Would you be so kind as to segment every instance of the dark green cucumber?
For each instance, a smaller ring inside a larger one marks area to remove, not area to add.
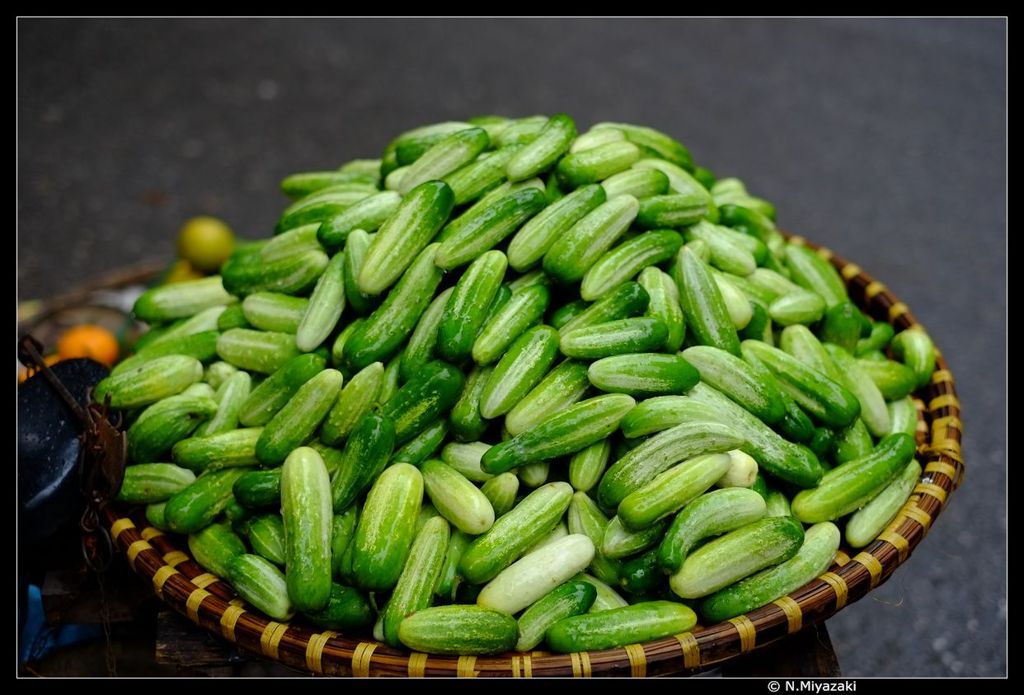
[[[613,393],[625,393],[638,396],[666,394],[682,394],[694,386],[699,380],[699,373],[682,356],[651,353],[640,353],[636,354],[621,354],[603,358],[592,363],[588,369],[588,377],[591,383],[600,390]]]
[[[400,624],[411,615],[432,605],[435,585],[440,576],[449,542],[450,529],[444,518],[432,517],[418,532],[414,540],[407,560],[392,594],[382,613],[385,642],[393,646],[402,646],[398,637]]]
[[[233,498],[232,486],[244,471],[235,467],[219,471],[212,471],[200,476],[191,484],[170,498],[165,509],[166,522],[170,529],[178,533],[193,533],[207,527]]]
[[[334,403],[340,390],[343,380],[341,373],[332,369],[327,369],[303,384],[285,406],[281,408],[265,426],[256,445],[256,456],[263,465],[276,465],[284,461],[293,451],[311,438]]]
[[[531,462],[547,460],[576,452],[606,437],[617,428],[620,421],[636,403],[630,396],[619,394],[610,394],[578,402],[561,412],[547,418],[512,438],[492,447],[482,459],[482,468],[487,472],[496,474]]]
[[[457,400],[463,386],[464,378],[458,369],[442,361],[435,361],[428,364],[381,407],[381,413],[392,420],[394,424],[396,444],[404,444],[430,424],[444,415]]]
[[[398,210],[402,197],[394,191],[382,191],[362,199],[335,216],[324,221],[318,228],[317,237],[320,243],[328,249],[335,249],[344,245],[352,232],[356,230],[362,230],[367,233],[374,232]]]
[[[573,358],[594,359],[629,353],[639,353],[660,349],[668,338],[668,329],[660,319],[648,317],[634,317],[585,327],[562,333],[559,346],[563,354]]]
[[[886,435],[869,455],[843,463],[825,474],[816,488],[802,491],[794,497],[792,505],[794,516],[807,523],[835,520],[862,507],[890,483],[907,465],[913,458],[916,448],[913,437],[902,433]]]
[[[334,474],[331,485],[334,511],[340,513],[347,509],[363,491],[367,489],[384,468],[393,451],[395,438],[393,422],[387,417],[373,412],[368,412],[359,419],[347,439],[338,470]]]
[[[442,418],[429,425],[395,452],[391,457],[391,462],[403,462],[418,465],[435,454],[448,434],[448,422]]]
[[[524,224],[509,243],[508,252],[509,263],[516,271],[523,272],[540,261],[556,241],[583,217],[606,201],[607,197],[601,186],[595,184],[581,187],[550,205]]]
[[[542,285],[534,285],[517,291],[491,316],[487,318],[475,338],[471,348],[472,357],[475,362],[482,365],[490,364],[500,358],[514,341],[531,326],[540,321],[549,304],[550,294],[548,288]]]
[[[549,326],[541,325],[529,330],[518,338],[500,360],[489,376],[480,398],[480,413],[485,418],[491,419],[509,412],[544,377],[557,357],[559,336],[558,332]]]
[[[312,622],[320,627],[330,630],[343,631],[355,631],[367,628],[374,623],[374,613],[372,605],[366,596],[357,589],[333,582],[327,604],[318,611],[305,614]]]
[[[398,637],[400,642],[412,650],[425,653],[459,655],[476,654],[497,654],[513,649],[517,639],[517,622],[512,616],[473,605],[453,605],[427,608],[416,613],[403,620],[399,627]]]
[[[492,371],[491,367],[484,367],[476,366],[467,376],[459,397],[453,406],[449,418],[452,432],[457,440],[465,442],[478,440],[488,427],[488,423],[480,413],[480,399]]]
[[[617,514],[627,529],[638,530],[649,527],[659,520],[677,511],[709,489],[729,471],[732,463],[731,457],[725,453],[713,453],[696,456],[663,471],[641,487],[629,493],[618,505]]]
[[[597,593],[593,585],[581,580],[570,580],[551,591],[528,608],[520,616],[518,622],[518,640],[515,646],[516,651],[524,652],[529,651],[541,643],[547,630],[555,623],[561,619],[586,613],[594,603]]]
[[[640,159],[640,149],[631,142],[611,142],[589,149],[569,154],[559,161],[556,171],[561,184],[570,188],[574,188],[601,181],[628,168]]]
[[[507,264],[505,254],[500,251],[492,250],[484,253],[471,263],[459,279],[441,313],[437,328],[436,349],[440,357],[453,363],[458,363],[470,355],[478,333],[483,326],[487,311],[504,277]]]
[[[720,291],[705,263],[700,260],[689,248],[685,247],[678,252],[676,263],[677,279],[679,285],[680,301],[687,323],[699,343],[719,348],[738,357],[740,353],[740,344],[736,330],[729,316]]]
[[[247,471],[234,482],[233,489],[234,498],[241,504],[251,509],[256,509],[280,506],[280,469],[271,469],[258,471]]]
[[[498,244],[546,206],[544,191],[526,186],[490,201],[485,198],[470,210],[448,224],[441,234],[443,240],[437,252],[437,265],[445,270],[450,270],[470,262]]]
[[[162,400],[147,407],[128,430],[127,435],[129,456],[134,463],[146,463],[159,460],[179,441],[189,436],[200,424],[214,415],[217,410],[217,403],[211,398],[204,396],[194,396],[183,393]]]

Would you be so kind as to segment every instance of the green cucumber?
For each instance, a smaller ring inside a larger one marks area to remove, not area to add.
[[[154,527],[165,532],[170,530],[166,523],[165,513],[166,501],[160,503],[148,504],[145,509],[145,517],[148,523]]]
[[[322,189],[293,203],[284,210],[274,229],[275,235],[280,235],[300,227],[322,223],[340,214],[353,205],[376,192],[374,187],[349,184],[338,184],[338,185]]]
[[[247,471],[234,482],[233,490],[234,497],[240,504],[251,509],[279,506],[280,500],[280,469],[272,469],[268,470]]]
[[[474,201],[503,183],[506,179],[506,165],[522,148],[516,145],[502,148],[494,152],[479,156],[475,161],[468,163],[442,179],[452,188],[456,207]]]
[[[832,563],[840,542],[840,533],[837,527],[827,521],[811,526],[805,533],[803,542],[796,554],[782,563],[746,578],[705,598],[700,605],[700,613],[710,623],[720,622],[762,606],[803,586],[825,571]]]
[[[569,464],[569,481],[575,490],[586,493],[598,484],[609,463],[611,452],[611,442],[607,438],[594,443],[574,454],[571,458]]]
[[[821,341],[836,344],[850,354],[854,355],[860,335],[864,317],[858,308],[852,303],[847,301],[833,305],[825,312],[821,328]]]
[[[744,488],[726,488],[708,492],[689,503],[675,516],[658,549],[658,562],[666,572],[675,572],[680,568],[689,552],[697,546],[701,540],[728,532],[754,522],[766,516],[767,506],[763,497],[755,490]]]
[[[482,365],[490,364],[500,358],[517,338],[531,326],[539,322],[547,308],[550,300],[550,291],[544,285],[534,285],[514,292],[507,302],[503,305],[483,324],[472,345],[471,354],[474,361]]]
[[[647,528],[660,519],[677,511],[712,487],[730,468],[733,459],[726,453],[713,453],[694,457],[658,474],[647,483],[625,496],[618,505],[617,514],[626,528],[636,530]]]
[[[620,565],[617,561],[606,558],[600,548],[608,523],[608,519],[598,507],[596,503],[586,493],[577,491],[574,494],[567,513],[568,531],[573,534],[583,534],[591,540],[595,549],[588,569],[598,578],[609,583],[616,583],[619,578]]]
[[[834,439],[831,453],[835,463],[839,464],[866,456],[872,451],[874,444],[865,424],[859,417],[853,424],[838,431]],[[914,429],[906,433],[913,436],[916,429],[916,409],[914,409]]]
[[[117,375],[127,371],[155,358],[170,355],[178,355],[191,357],[203,362],[208,362],[216,356],[216,342],[220,332],[214,330],[209,330],[191,334],[174,336],[165,340],[153,341],[130,357],[117,364],[111,371],[111,375]]]
[[[391,462],[403,462],[417,465],[434,455],[438,450],[448,434],[448,424],[446,420],[440,419],[429,425],[395,452],[391,458]]]
[[[508,512],[514,506],[519,487],[519,478],[514,472],[505,472],[485,481],[480,488],[491,504],[496,518]]]
[[[474,605],[452,605],[426,608],[410,616],[400,623],[398,635],[400,642],[413,651],[436,654],[465,655],[472,654],[497,654],[513,649],[517,639],[517,622],[511,616]]]
[[[587,612],[596,601],[597,592],[593,585],[581,580],[573,579],[550,591],[524,611],[518,619],[518,640],[515,646],[515,651],[526,652],[532,650],[543,641],[545,632],[559,620]]]
[[[133,463],[147,463],[160,460],[177,442],[189,436],[201,423],[214,415],[217,410],[217,403],[211,398],[204,396],[193,396],[184,393],[161,400],[147,407],[127,431],[128,453]]]
[[[649,303],[645,315],[660,319],[668,329],[668,334],[661,348],[668,352],[677,352],[681,346],[685,337],[685,321],[683,311],[680,305],[678,289],[670,276],[655,267],[647,267],[639,274],[638,282],[649,296]]]
[[[337,370],[328,369],[315,376],[300,387],[292,398],[273,417],[264,428],[256,445],[256,456],[262,464],[269,466],[281,463],[295,450],[311,438],[333,405],[341,388],[343,377]]]
[[[532,267],[542,259],[556,241],[585,216],[607,200],[604,189],[599,185],[595,184],[579,188],[547,207],[523,225],[510,242],[507,251],[509,263],[516,271],[523,272]]]
[[[916,448],[914,438],[902,433],[885,435],[870,454],[864,457],[843,463],[827,473],[815,488],[802,491],[793,498],[792,508],[795,516],[806,523],[834,520],[860,508],[887,486],[907,465],[913,458]]]
[[[478,440],[488,428],[488,423],[480,413],[480,400],[492,370],[490,367],[477,366],[473,368],[467,376],[460,396],[453,406],[449,418],[451,429],[456,439],[463,442]]]
[[[180,441],[172,449],[172,459],[179,465],[194,471],[212,471],[225,468],[257,465],[256,446],[262,432],[262,428],[245,428],[213,434],[188,438]]]
[[[909,395],[901,399],[890,402],[887,407],[890,418],[890,431],[886,434],[902,432],[914,437],[916,433],[918,421],[918,414],[912,398]]]
[[[834,266],[818,254],[806,247],[790,243],[785,250],[786,267],[790,270],[793,282],[819,295],[829,308],[841,303],[849,301],[845,284]]]
[[[546,637],[547,644],[553,651],[563,653],[593,651],[646,642],[686,632],[696,625],[697,615],[686,605],[669,601],[649,601],[619,608],[565,618],[555,623],[547,630]]]
[[[488,531],[474,540],[464,552],[459,565],[461,575],[469,582],[478,584],[490,581],[553,528],[568,508],[572,495],[572,488],[568,484],[559,482],[543,485],[528,495],[508,513],[499,517]]]
[[[743,277],[752,274],[757,267],[757,261],[749,249],[733,237],[728,229],[711,223],[705,220],[701,220],[687,228],[686,237],[688,241],[697,240],[703,241],[708,247],[710,255],[710,263],[724,272]]]
[[[491,372],[480,396],[480,413],[484,418],[491,419],[509,412],[546,374],[557,357],[559,334],[555,329],[542,325],[529,330],[516,340]]]
[[[151,404],[182,392],[187,388],[201,379],[203,375],[202,364],[195,358],[182,355],[169,355],[149,360],[131,369],[107,377],[98,383],[93,394],[93,399],[101,404],[109,396],[111,407],[125,410]]]
[[[288,294],[300,294],[311,287],[326,267],[329,261],[328,255],[318,248],[314,248],[271,260],[264,260],[258,251],[254,256],[236,253],[222,268],[224,286],[228,291],[240,296],[259,291],[270,291]]]
[[[441,313],[437,329],[436,350],[443,359],[456,363],[470,356],[478,333],[483,326],[487,310],[495,296],[504,277],[507,266],[507,257],[500,251],[487,251],[469,265],[456,284]]]
[[[240,413],[251,392],[252,378],[247,372],[237,371],[219,385],[216,393],[217,409],[211,418],[199,426],[196,431],[197,435],[202,436],[230,431],[238,428]]]
[[[449,288],[439,293],[430,303],[420,317],[403,351],[399,368],[399,376],[402,381],[409,381],[431,360],[439,358],[439,341],[438,330],[448,303],[455,289]]]
[[[699,381],[699,373],[682,356],[650,353],[637,353],[635,354],[621,354],[603,358],[592,363],[588,369],[588,378],[595,387],[605,392],[637,395],[679,394],[686,392]]]
[[[231,560],[229,567],[229,575],[233,588],[248,602],[271,618],[282,621],[288,621],[295,613],[295,606],[290,600],[284,574],[270,562],[260,556],[242,553]]]
[[[283,193],[290,198],[299,199],[325,188],[344,183],[363,183],[373,185],[377,178],[363,174],[351,172],[336,171],[317,171],[297,173],[285,177],[281,182],[280,186]]]
[[[506,166],[506,172],[510,181],[519,181],[531,178],[545,171],[555,164],[563,154],[567,152],[577,132],[573,119],[565,114],[556,114],[550,118],[539,132],[534,140],[519,150]]]
[[[227,305],[236,300],[223,286],[221,276],[217,275],[201,279],[164,285],[147,290],[136,300],[132,310],[137,319],[151,323],[155,323],[193,316],[206,309]]]
[[[242,310],[246,320],[251,327],[264,331],[279,332],[294,334],[308,306],[309,300],[305,298],[292,296],[276,292],[254,292],[246,297],[242,302]]]
[[[915,390],[918,377],[912,369],[892,360],[877,360],[858,358],[857,364],[876,386],[887,401],[899,400],[909,395]]]
[[[430,606],[433,598],[435,585],[440,577],[449,543],[450,533],[448,524],[443,518],[435,517],[426,522],[415,537],[407,560],[392,594],[382,613],[385,641],[392,646],[400,647],[399,630],[401,623],[411,615]]]
[[[773,424],[781,419],[786,411],[782,393],[778,389],[776,382],[764,368],[759,365],[748,363],[723,350],[709,346],[695,346],[683,351],[683,357],[698,370],[702,381],[716,388],[767,424]]]
[[[313,623],[328,630],[345,631],[355,631],[369,627],[374,621],[374,612],[370,602],[359,590],[333,582],[327,604],[321,610],[305,614]]]
[[[697,257],[689,248],[685,247],[679,251],[676,259],[677,281],[679,285],[680,301],[688,325],[692,330],[698,343],[719,348],[736,356],[740,356],[740,345],[736,330],[729,316],[721,293],[706,264]]]
[[[282,467],[281,478],[281,512],[285,533],[286,576],[288,593],[294,605],[300,610],[315,611],[325,607],[330,596],[332,572],[331,565],[331,538],[332,524],[331,483],[323,460],[313,448],[298,447],[288,455]]]
[[[490,145],[490,139],[486,131],[480,128],[468,128],[450,134],[432,146],[413,162],[403,176],[397,192],[406,195],[418,185],[440,179],[452,173],[473,160]]]
[[[492,447],[482,458],[482,469],[490,473],[500,473],[531,462],[546,460],[574,453],[606,437],[617,428],[620,421],[635,404],[634,398],[621,394],[608,394],[579,402],[558,413],[550,416],[512,438]]]
[[[444,447],[441,453],[441,460],[471,481],[479,483],[492,479],[492,475],[483,471],[480,466],[481,458],[492,445],[482,442],[461,443],[451,442]]]
[[[132,504],[148,504],[166,501],[195,481],[196,476],[192,471],[167,463],[149,463],[129,466],[125,469],[123,481],[115,499]]]
[[[912,370],[916,377],[916,387],[921,388],[927,385],[935,368],[936,353],[934,344],[926,332],[918,324],[895,335],[892,341],[892,348],[894,356]]]
[[[375,303],[374,297],[361,291],[357,281],[365,260],[366,255],[372,242],[371,236],[366,232],[360,229],[355,229],[349,234],[344,247],[344,256],[343,279],[347,304],[359,315],[364,316],[370,313],[374,307]]]
[[[679,569],[670,578],[670,587],[675,594],[685,599],[699,598],[709,595],[767,567],[784,562],[796,554],[804,540],[803,526],[793,517],[770,517],[758,520],[731,532],[704,545],[687,556]]]
[[[224,470],[205,473],[188,486],[170,498],[165,509],[165,516],[168,527],[178,533],[193,533],[207,527],[233,498],[232,491],[233,484],[244,471],[236,468],[230,468]]]
[[[873,541],[884,528],[894,519],[909,497],[920,478],[922,469],[919,463],[912,459],[900,473],[880,492],[869,502],[850,516],[845,527],[845,537],[850,546],[856,548],[864,547]]]
[[[573,316],[570,320],[558,327],[559,332],[563,333],[580,328],[619,319],[642,315],[649,305],[649,297],[647,293],[638,283],[631,281],[621,284],[611,292]]]
[[[854,354],[858,357],[862,357],[874,351],[884,350],[890,343],[895,334],[895,330],[890,324],[883,322],[872,322],[868,336],[859,339]]]
[[[842,384],[854,394],[861,406],[860,416],[872,434],[877,437],[883,436],[889,432],[891,426],[887,406],[882,393],[860,366],[859,361],[838,346],[826,345],[825,349],[834,361],[840,374]]]
[[[358,372],[345,384],[323,422],[320,429],[320,437],[324,443],[332,446],[340,444],[350,433],[362,416],[372,408],[378,396],[384,378],[384,365],[379,362],[374,362]]]
[[[296,329],[295,339],[297,348],[303,352],[309,352],[320,346],[334,329],[340,318],[345,305],[344,275],[344,253],[338,253],[333,257],[315,285],[307,306]]]
[[[378,295],[395,283],[408,268],[412,267],[449,216],[454,204],[454,195],[447,185],[439,181],[428,181],[419,185],[404,196],[396,211],[383,224],[375,236],[364,258],[357,281],[358,290],[368,295]]]
[[[461,582],[461,578],[458,573],[458,564],[465,549],[469,544],[472,538],[460,531],[456,530],[450,534],[450,538],[441,569],[434,591],[435,595],[443,601],[454,601],[457,589]]]
[[[419,470],[408,464],[396,463],[385,470],[374,483],[367,496],[353,541],[352,571],[358,583],[367,590],[380,591],[392,588],[398,580],[411,548],[417,519],[423,496],[423,480]]]
[[[390,419],[377,413],[367,412],[356,423],[347,439],[338,470],[334,474],[331,485],[334,511],[340,513],[349,508],[359,495],[370,486],[387,464],[394,448],[394,426]]]
[[[648,197],[665,194],[668,190],[669,180],[663,172],[649,168],[634,168],[610,176],[600,184],[605,191],[608,198],[625,194],[631,195],[639,200]]]
[[[442,272],[434,263],[438,244],[432,244],[423,249],[387,296],[385,300],[345,342],[343,357],[347,365],[354,370],[361,369],[374,362],[384,360],[393,355],[410,334],[423,312],[430,303],[442,277]]]
[[[437,265],[444,270],[450,270],[470,262],[499,243],[545,207],[546,199],[543,191],[532,187],[526,187],[508,193],[489,201],[486,197],[471,209],[447,225],[441,234],[442,241],[437,253]]]
[[[650,196],[641,200],[636,220],[639,226],[650,229],[663,228],[677,228],[689,226],[708,215],[709,211],[708,195],[696,192],[682,194],[672,193],[665,195]],[[670,177],[670,188],[673,181]]]
[[[634,317],[585,327],[563,333],[559,345],[562,353],[571,358],[595,359],[630,353],[639,353],[657,349],[663,346],[668,337],[668,329],[660,319],[648,317]]]
[[[273,417],[294,395],[302,385],[324,370],[326,362],[322,356],[315,354],[306,354],[296,356],[286,362],[272,374],[250,391],[249,395],[242,404],[239,414],[239,422],[248,427],[262,426],[269,422]]]
[[[281,515],[276,513],[258,515],[248,520],[246,526],[249,541],[255,554],[259,555],[279,566],[283,567],[287,562],[284,525]]]
[[[236,557],[245,553],[245,545],[239,536],[225,523],[214,523],[195,533],[190,534],[187,541],[190,553],[197,563],[221,578],[228,578],[230,562]]]
[[[602,122],[593,126],[592,130],[613,129],[622,132],[628,141],[632,142],[638,146],[650,151],[656,156],[685,170],[692,171],[694,167],[692,157],[686,147],[673,138],[655,129],[649,127],[617,122]]]
[[[400,195],[393,191],[381,191],[362,199],[335,216],[324,221],[318,228],[317,239],[325,248],[334,249],[344,246],[352,232],[360,230],[366,233],[374,232],[388,219],[393,215],[398,208],[402,199]]]
[[[640,159],[640,148],[629,142],[611,142],[589,149],[566,155],[558,163],[556,170],[559,182],[563,185],[572,188],[576,188],[600,181],[627,169]]]
[[[382,165],[382,176],[386,176],[389,169],[400,166],[408,166],[434,145],[453,133],[474,127],[468,123],[460,121],[446,121],[419,127],[403,133],[397,137],[390,143],[385,151],[384,163]],[[389,164],[390,153],[394,153],[394,162]]]
[[[636,199],[627,194],[608,200],[588,213],[558,238],[543,257],[543,268],[547,274],[566,284],[580,281],[587,272],[626,230],[636,217],[640,204]]]
[[[358,522],[359,514],[359,505],[352,505],[342,513],[334,515],[332,520],[331,539],[331,559],[332,573],[337,576],[343,576],[348,573],[343,571],[343,561],[350,548]],[[349,569],[351,557],[348,553]]]
[[[852,423],[860,413],[860,403],[849,390],[821,373],[781,350],[757,341],[748,340],[743,342],[743,351],[752,357],[748,361],[757,360],[774,375],[782,387],[799,405],[826,425],[833,427],[844,427]]]
[[[631,279],[645,268],[673,258],[682,244],[682,238],[677,232],[670,230],[653,230],[639,235],[606,252],[593,264],[582,279],[581,292],[582,298],[589,301],[596,300],[623,282]]]
[[[609,128],[597,130],[592,130],[579,136],[573,141],[569,151],[571,153],[579,152],[594,148],[612,142],[620,142],[625,141],[625,136],[620,130]]]
[[[494,524],[495,514],[493,508],[484,493],[458,471],[439,460],[426,460],[420,467],[426,492],[431,501],[440,514],[455,527],[469,535],[478,535],[487,531]]]
[[[403,444],[448,412],[458,398],[464,383],[462,373],[454,367],[442,361],[433,361],[428,364],[381,407],[381,413],[394,422],[396,443]]]
[[[651,549],[623,563],[620,573],[619,585],[627,592],[637,597],[647,596],[658,590],[664,582],[664,573],[659,565],[657,549]]]
[[[268,332],[239,328],[222,333],[217,342],[217,353],[221,359],[239,368],[252,372],[270,374],[278,370],[290,359],[299,354],[294,335],[280,332]]]

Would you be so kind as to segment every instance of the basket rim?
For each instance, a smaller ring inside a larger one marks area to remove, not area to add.
[[[106,505],[103,514],[116,546],[124,549],[132,570],[150,580],[158,597],[192,622],[243,648],[297,669],[324,675],[369,676],[373,675],[467,677],[485,676],[532,677],[649,676],[695,672],[772,643],[813,624],[820,623],[886,581],[917,547],[964,478],[965,466],[961,452],[962,429],[960,405],[951,372],[939,350],[930,384],[913,394],[918,410],[918,458],[924,462],[923,474],[904,507],[876,539],[852,556],[842,547],[833,565],[824,574],[780,599],[730,620],[650,642],[594,652],[555,654],[539,651],[491,656],[438,656],[396,649],[373,640],[321,630],[299,620],[290,624],[270,620],[238,598],[228,583],[202,568],[164,532],[146,525],[142,516],[118,505]],[[887,321],[899,331],[919,324],[905,304],[860,267],[799,236],[787,235],[789,242],[809,247],[835,266],[846,283],[852,300],[876,319]]]

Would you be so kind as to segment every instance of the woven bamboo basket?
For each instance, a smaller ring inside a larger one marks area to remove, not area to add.
[[[114,505],[105,508],[105,518],[116,546],[124,550],[133,570],[151,582],[158,597],[197,625],[245,649],[303,671],[332,676],[533,677],[652,676],[695,672],[775,642],[809,625],[823,621],[886,581],[918,546],[964,476],[960,407],[952,376],[941,353],[930,384],[916,393],[919,459],[924,463],[922,478],[893,522],[868,546],[856,554],[841,548],[833,566],[818,578],[790,594],[749,613],[716,625],[696,626],[692,631],[647,643],[596,652],[553,654],[538,651],[483,657],[436,656],[391,648],[365,635],[350,635],[321,630],[299,619],[288,624],[269,620],[237,597],[229,584],[200,567],[190,556],[183,539],[147,526],[142,514]],[[906,305],[854,264],[795,235],[790,240],[811,247],[837,267],[848,286],[852,300],[877,320],[889,321],[898,332],[917,323]]]

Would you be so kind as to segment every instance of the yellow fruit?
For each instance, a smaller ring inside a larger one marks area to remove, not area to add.
[[[235,243],[235,238],[231,229],[222,221],[214,217],[200,216],[188,220],[179,233],[177,245],[180,258],[186,260],[197,270],[207,273],[215,273],[231,254]]]
[[[179,282],[201,279],[205,276],[196,270],[187,260],[180,259],[171,264],[162,280],[162,284],[171,284]]]

